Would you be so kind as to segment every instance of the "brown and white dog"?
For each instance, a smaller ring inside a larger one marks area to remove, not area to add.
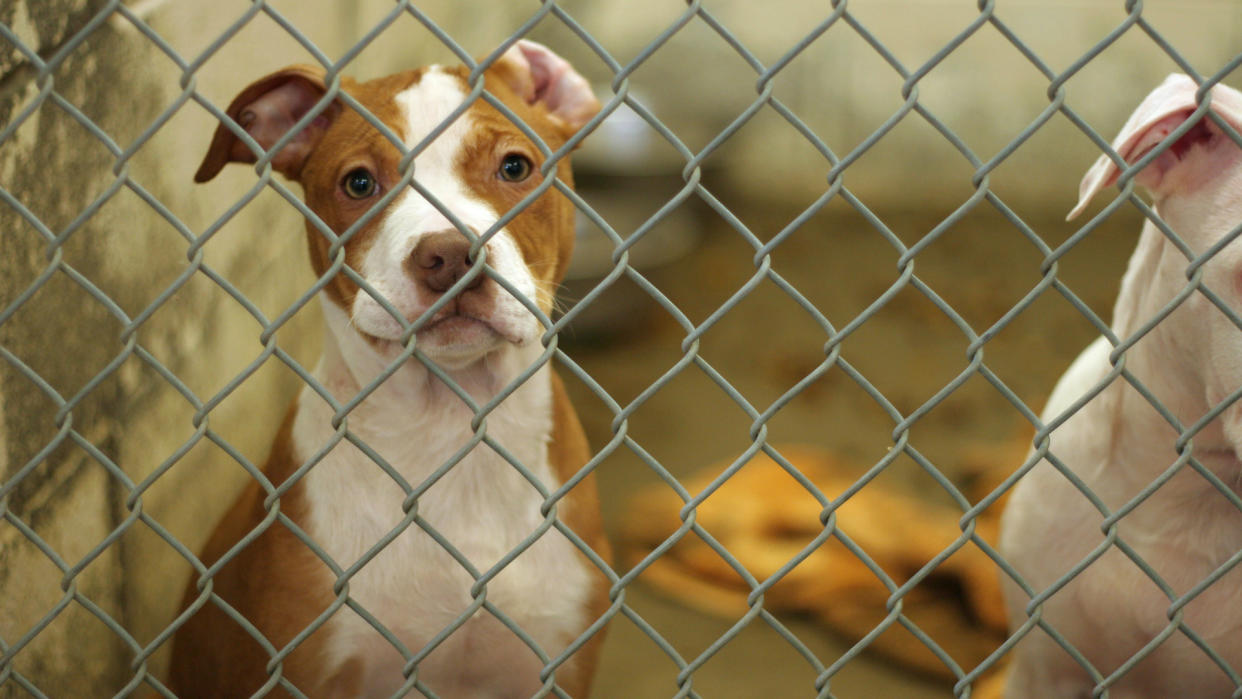
[[[346,583],[351,606],[339,606],[306,638],[297,638],[335,603],[337,574],[284,523],[270,518],[265,488],[252,481],[219,524],[201,556],[208,567],[227,556],[227,562],[210,579],[211,600],[191,581],[184,604],[200,606],[175,635],[170,687],[182,697],[242,697],[254,694],[277,673],[311,697],[389,697],[417,682],[441,697],[527,697],[541,690],[545,660],[488,608],[473,609],[472,585],[509,554],[521,551],[485,584],[485,601],[524,632],[546,658],[555,659],[585,634],[607,606],[605,576],[563,533],[551,527],[525,550],[521,543],[544,524],[544,496],[513,464],[485,442],[470,448],[476,413],[420,360],[408,358],[346,416],[347,429],[414,489],[433,481],[414,503],[421,521],[401,529],[407,490],[351,439],[341,440],[290,485],[291,476],[335,440],[334,408],[308,385],[292,404],[263,470],[273,485],[287,484],[278,508],[342,570],[361,565]],[[480,405],[500,394],[543,355],[543,326],[523,303],[487,273],[457,285],[471,269],[470,242],[427,198],[400,182],[399,149],[339,98],[330,104],[273,157],[273,168],[301,184],[308,207],[339,235],[395,187],[403,188],[344,244],[345,262],[411,324],[450,290],[456,296],[416,332],[416,344]],[[508,118],[479,98],[414,158],[415,179],[463,223],[482,234],[539,184],[544,155]],[[552,492],[574,477],[591,456],[581,427],[557,375],[545,364],[485,416],[486,434]],[[400,358],[403,326],[371,293],[338,272],[320,293],[328,332],[315,378],[340,405],[348,403]],[[485,72],[485,86],[555,151],[600,110],[587,82],[563,60],[539,44],[522,41]],[[547,314],[569,260],[574,240],[573,205],[552,187],[486,242],[486,265]],[[365,82],[342,79],[340,87],[413,148],[468,100],[467,69],[432,66]],[[327,90],[322,69],[292,66],[255,82],[236,96],[227,113],[268,150],[323,98]],[[589,473],[556,505],[558,519],[606,559],[594,480]],[[552,674],[557,687],[576,697],[587,696],[602,632],[596,632]],[[256,162],[253,151],[221,124],[195,180],[210,180],[229,162]],[[331,270],[330,241],[308,220],[306,226],[313,269],[321,277]],[[221,600],[253,625],[281,655],[280,663],[219,605]],[[430,649],[415,666],[351,604],[385,627],[413,659]],[[474,575],[423,527],[423,522],[461,553]],[[570,166],[563,158],[553,172],[571,184]],[[469,453],[439,477],[434,474],[465,448]]]

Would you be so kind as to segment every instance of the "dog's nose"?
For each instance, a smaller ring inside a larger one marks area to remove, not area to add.
[[[471,244],[457,229],[426,234],[416,245],[408,261],[409,270],[414,279],[434,292],[441,293],[447,290],[467,273],[472,265],[469,255]],[[469,289],[477,288],[483,281],[485,275],[479,274],[464,288]]]

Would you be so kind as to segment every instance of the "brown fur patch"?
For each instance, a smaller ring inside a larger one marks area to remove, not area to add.
[[[401,175],[399,171],[400,150],[356,110],[345,108],[307,160],[299,179],[303,187],[305,202],[338,236],[376,205],[382,196],[396,187]],[[362,83],[342,78],[342,88],[397,135],[404,139],[404,118],[393,96],[419,82],[426,69],[418,69]],[[376,212],[365,225],[352,236],[345,247],[345,264],[358,271],[383,219],[382,212]],[[342,191],[341,182],[346,174],[358,167],[365,167],[376,176],[379,188],[375,196],[359,200],[351,199]],[[334,261],[329,255],[332,243],[307,219],[306,226],[312,268],[320,277],[328,272]],[[324,289],[328,297],[347,311],[360,288],[339,270]]]
[[[588,441],[559,376],[551,371],[554,428],[549,446],[549,460],[561,483],[567,482],[590,460],[591,452]],[[611,563],[611,549],[603,531],[595,475],[591,472],[558,504],[558,517],[604,560]],[[569,676],[563,671],[557,673],[557,684],[573,697],[588,697],[604,634],[602,629],[577,651],[568,664]],[[608,596],[609,580],[583,553],[580,559],[592,576],[592,588],[586,618],[588,626],[603,615],[609,605]]]
[[[539,173],[545,161],[539,150],[513,122],[481,98],[469,110],[475,126],[456,165],[461,178],[472,185],[472,191],[491,205],[498,215],[503,216],[543,182]],[[565,276],[574,246],[574,209],[572,203],[552,186],[522,210],[506,227],[547,298],[539,301],[545,311],[550,310],[552,291]],[[485,73],[485,87],[540,137],[551,151],[557,151],[572,135],[561,122],[552,118],[539,106],[530,104],[515,90],[524,88],[508,62],[500,61]],[[516,183],[503,180],[498,174],[502,160],[510,153],[522,154],[532,162],[533,172],[526,180]],[[555,176],[569,187],[574,185],[568,157],[557,162]],[[464,85],[468,72],[461,67],[457,72]]]
[[[329,569],[282,522],[274,521],[258,537],[234,556],[211,580],[212,590],[257,628],[278,651],[282,649],[332,603],[332,575]],[[210,600],[187,621],[174,637],[169,686],[183,699],[251,696],[269,679],[266,667],[271,657],[255,639],[214,602]],[[257,481],[249,484],[218,525],[199,558],[210,567],[259,526],[267,515],[263,505],[265,493]],[[314,695],[322,678],[323,645],[327,634],[319,630],[303,641],[284,661],[281,673],[303,692]],[[263,470],[274,485],[280,486],[302,463],[291,447],[296,401],[288,412]],[[301,527],[306,527],[306,505],[301,484],[296,484],[279,501],[280,510]],[[188,583],[182,607],[189,607],[200,595],[195,574]],[[261,574],[279,564],[281,575]],[[282,689],[267,696],[288,696]]]

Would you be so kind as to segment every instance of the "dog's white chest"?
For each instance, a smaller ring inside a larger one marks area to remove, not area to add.
[[[550,493],[560,485],[547,460],[547,442],[552,427],[549,376],[545,368],[487,416],[486,435],[528,470],[526,475],[486,443],[478,444],[440,476],[436,473],[471,441],[470,412],[449,394],[450,404],[414,416],[384,409],[382,418],[357,424],[376,414],[368,410],[349,425],[414,489],[425,488],[411,512],[403,511],[407,490],[362,450],[346,442],[339,443],[306,477],[309,506],[308,532],[342,570],[358,569],[349,579],[349,596],[415,656],[425,653],[417,677],[440,696],[528,696],[536,690],[542,662],[526,642],[507,625],[517,626],[550,657],[560,654],[581,628],[589,582],[584,560],[569,540],[548,524],[540,510],[545,498],[526,476],[530,475]],[[368,695],[389,696],[402,685],[403,655],[374,625],[350,608],[343,608],[330,620],[329,663],[363,661]],[[332,437],[329,407],[308,392],[300,401],[293,435],[302,459]]]

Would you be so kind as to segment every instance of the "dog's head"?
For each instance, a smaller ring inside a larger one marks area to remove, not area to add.
[[[1135,175],[1135,181],[1151,192],[1159,219],[1181,240],[1175,244],[1152,220],[1147,222],[1131,260],[1114,313],[1113,327],[1124,340],[1164,311],[1189,285],[1193,262],[1218,246],[1242,224],[1242,148],[1206,113],[1188,124],[1198,107],[1195,96],[1199,87],[1190,77],[1174,73],[1145,98],[1130,117],[1113,144],[1114,150],[1131,166],[1155,151],[1150,162]],[[1194,292],[1179,301],[1174,311],[1160,320],[1157,331],[1140,341],[1151,342],[1151,363],[1157,363],[1142,380],[1149,381],[1153,370],[1176,388],[1163,397],[1179,401],[1170,408],[1202,405],[1194,395],[1200,391],[1209,408],[1242,386],[1242,330],[1215,302],[1219,300],[1236,315],[1242,318],[1242,241],[1232,240],[1206,258],[1201,268],[1203,285],[1216,299]],[[1081,181],[1080,199],[1069,218],[1079,215],[1097,193],[1116,182],[1121,172],[1110,158],[1102,155]],[[1235,131],[1242,131],[1242,92],[1217,84],[1210,91],[1210,110]],[[1242,403],[1235,403],[1233,427],[1225,426],[1235,443],[1242,444]],[[1193,422],[1201,415],[1189,414],[1181,416]],[[1185,132],[1171,139],[1173,132],[1184,126]]]
[[[363,220],[342,247],[343,263],[377,293],[362,288],[332,256],[332,243],[307,219],[312,264],[317,275],[328,278],[323,294],[348,322],[333,332],[356,333],[370,350],[387,359],[399,355],[404,328],[397,316],[412,324],[449,291],[452,298],[417,331],[417,347],[447,367],[464,367],[502,348],[536,341],[543,328],[524,300],[550,313],[555,287],[564,276],[573,247],[573,204],[551,186],[486,241],[486,265],[514,289],[516,296],[476,265],[470,241],[452,220],[482,236],[543,181],[544,154],[517,125],[481,97],[471,102],[467,68],[432,66],[361,83],[342,77],[340,87],[411,149],[429,141],[413,160],[415,187],[402,183],[400,149],[356,110],[337,97],[272,156],[272,168],[302,185],[307,207],[339,236]],[[484,74],[486,90],[520,118],[555,152],[600,110],[587,82],[558,56],[539,44],[523,40],[502,55]],[[321,68],[293,66],[262,78],[240,92],[226,111],[262,148],[268,151],[326,97],[328,86]],[[209,181],[229,162],[256,163],[255,151],[221,123],[195,179]],[[548,174],[572,185],[568,158],[562,158]]]

